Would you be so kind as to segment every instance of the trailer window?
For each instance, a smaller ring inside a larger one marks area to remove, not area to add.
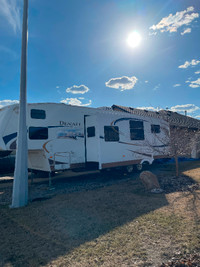
[[[92,127],[88,127],[87,130],[87,137],[95,137],[95,128],[93,125]]]
[[[130,120],[130,139],[133,140],[144,140],[144,128],[143,121],[138,121]]]
[[[48,139],[48,128],[46,127],[29,127],[29,139],[33,140],[37,140]]]
[[[151,125],[151,132],[154,133],[160,133],[160,125]]]
[[[31,109],[31,118],[36,119],[45,119],[46,118],[46,114],[45,110],[33,109]]]
[[[104,126],[104,131],[105,141],[108,142],[119,141],[119,127],[117,126]]]

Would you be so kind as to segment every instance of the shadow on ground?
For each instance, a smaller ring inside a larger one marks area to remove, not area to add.
[[[1,234],[0,245],[0,264],[10,266],[37,266],[44,265],[61,256],[65,255],[75,248],[89,241],[94,240],[107,233],[134,220],[138,217],[160,208],[169,204],[164,194],[152,194],[145,192],[141,183],[138,175],[127,176],[123,177],[119,174],[108,174],[94,174],[87,179],[84,177],[73,180],[69,179],[64,182],[59,181],[55,186],[61,189],[60,193],[45,201],[38,201],[30,203],[29,206],[20,209],[10,210],[5,206],[0,206],[1,219],[0,220],[0,230]]]
[[[179,163],[179,175],[180,176],[176,177],[176,168],[174,163],[165,164],[159,163],[155,164],[151,167],[151,171],[157,175],[161,187],[164,191],[166,193],[180,192],[193,191],[193,189],[199,189],[200,176],[199,174],[199,179],[195,180],[191,177],[185,174],[184,172],[187,171],[187,172],[191,170],[195,171],[195,170],[198,165],[199,161],[190,161],[182,162],[184,161],[180,162]]]
[[[142,185],[138,179],[129,179],[125,178],[125,180],[121,179],[113,186],[108,183],[103,186],[71,193],[54,196],[52,199],[40,202],[33,202],[27,207],[15,210],[10,210],[4,206],[0,206],[1,217],[0,230],[1,234],[0,249],[0,257],[3,264],[9,264],[12,266],[37,266],[44,265],[62,255],[66,254],[74,248],[79,246],[85,242],[93,240],[106,233],[133,220],[137,217],[159,208],[168,204],[164,194],[158,195],[152,195],[144,192]],[[110,174],[108,174],[107,179],[109,179]],[[103,180],[107,178],[104,175]]]
[[[14,171],[15,163],[15,157],[12,155],[10,155],[3,158],[0,158],[0,174],[2,174],[9,173]]]

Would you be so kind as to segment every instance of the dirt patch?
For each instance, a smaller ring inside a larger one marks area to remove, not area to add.
[[[48,188],[48,181],[29,185],[30,204],[25,208],[10,210],[7,205],[11,200],[12,189],[11,184],[7,183],[0,187],[0,213],[0,230],[1,234],[0,245],[0,266],[104,266],[180,266],[178,265],[170,265],[185,261],[185,265],[190,261],[194,263],[199,261],[200,223],[200,192],[198,183],[200,179],[200,161],[180,163],[181,175],[176,181],[174,177],[174,164],[157,165],[150,170],[158,176],[161,185],[166,193],[156,195],[145,191],[139,178],[139,174],[124,175],[118,172],[103,174],[97,173],[82,177],[53,180],[53,188]]]

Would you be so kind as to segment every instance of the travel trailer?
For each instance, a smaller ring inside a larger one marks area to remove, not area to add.
[[[167,157],[169,154],[169,126],[167,122],[161,119],[135,115],[124,112],[114,111],[110,108],[92,108],[52,103],[27,104],[28,155],[28,165],[30,170],[52,172],[70,169],[84,168],[95,169],[105,169],[117,167],[124,167],[130,172],[135,165],[138,169],[142,168],[143,164],[152,164],[154,159]],[[5,107],[0,110],[0,154],[7,154],[16,150],[18,124],[19,104],[9,106]]]

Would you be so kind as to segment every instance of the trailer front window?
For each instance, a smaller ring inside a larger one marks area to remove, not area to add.
[[[160,125],[151,125],[151,132],[154,133],[160,133]]]
[[[39,140],[48,139],[48,128],[46,127],[29,127],[29,139],[34,140]]]
[[[46,118],[46,114],[45,110],[33,109],[31,109],[31,118],[36,119],[45,119]]]
[[[105,141],[108,142],[119,141],[119,127],[117,126],[104,126],[104,131]]]
[[[130,121],[130,139],[133,140],[144,140],[144,128],[143,121],[131,120]]]

